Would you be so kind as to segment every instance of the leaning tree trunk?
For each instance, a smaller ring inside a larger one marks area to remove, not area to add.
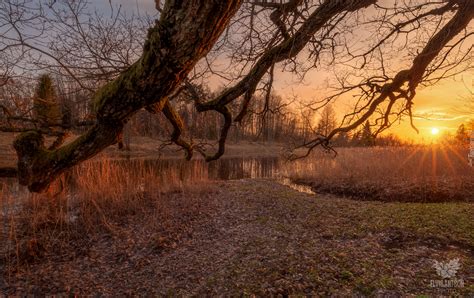
[[[94,101],[97,123],[84,134],[71,143],[54,150],[48,150],[45,146],[43,137],[40,132],[30,131],[19,136],[14,144],[18,157],[18,175],[20,183],[27,186],[32,191],[37,192],[45,190],[54,179],[68,168],[95,155],[107,147],[115,143],[119,134],[130,117],[140,109],[166,100],[167,98],[185,78],[200,58],[207,54],[241,4],[242,0],[168,0],[164,8],[161,17],[149,31],[141,58],[115,80],[107,84],[97,92]]]

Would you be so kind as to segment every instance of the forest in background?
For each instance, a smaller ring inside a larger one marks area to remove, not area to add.
[[[76,86],[62,82],[60,77],[44,74],[38,77],[36,87],[19,81],[11,81],[0,87],[0,105],[7,107],[11,111],[15,111],[15,115],[0,118],[0,125],[6,127],[14,122],[12,132],[24,130],[26,128],[42,128],[48,134],[53,136],[61,130],[55,128],[67,129],[74,134],[83,133],[93,122],[93,108],[87,92]],[[340,123],[333,105],[326,105],[322,109],[316,110],[303,104],[296,99],[289,100],[275,93],[270,93],[266,99],[256,94],[250,104],[249,111],[241,121],[233,125],[228,137],[231,142],[248,141],[279,142],[290,146],[305,142],[315,135],[326,135],[337,127]],[[180,115],[186,127],[185,136],[191,139],[213,142],[219,139],[219,128],[222,121],[218,114],[198,112],[192,100],[183,92],[173,100],[173,106]],[[141,136],[153,138],[166,143],[173,127],[164,116],[149,113],[144,109],[132,117],[125,127],[119,147],[129,150],[131,136]],[[403,139],[391,133],[387,133],[376,135],[372,130],[370,123],[366,122],[360,129],[350,132],[341,132],[331,140],[331,145],[335,147],[405,146],[414,145],[413,141]],[[474,126],[473,121],[460,125],[455,134],[446,133],[440,137],[440,143],[464,145],[469,142],[469,133]],[[201,97],[207,100],[215,96],[208,86],[196,86]],[[229,106],[237,112],[240,107],[237,103]]]

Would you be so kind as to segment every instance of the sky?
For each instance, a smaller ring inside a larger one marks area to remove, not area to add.
[[[125,11],[133,12],[137,12],[137,10],[141,12],[146,12],[152,15],[156,13],[155,4],[153,0],[109,0],[95,0],[91,1],[99,10],[103,10],[105,12],[110,12],[110,3],[113,7],[121,5]]]
[[[461,73],[453,78],[447,79],[433,86],[427,87],[419,87],[415,96],[413,109],[414,117],[414,123],[420,133],[417,133],[411,126],[408,118],[406,118],[399,123],[394,124],[386,133],[392,133],[409,140],[416,142],[435,142],[444,134],[454,134],[461,124],[466,124],[469,120],[474,119],[474,71]],[[317,70],[307,76],[304,84],[294,85],[294,82],[287,78],[277,82],[279,92],[288,96],[297,95],[301,98],[311,98],[317,96],[324,81],[324,76]],[[335,105],[335,109],[338,110],[341,118],[348,110],[344,105],[351,106],[348,102],[343,101]],[[439,131],[435,136],[432,133],[433,128],[437,128]]]
[[[393,130],[399,133],[415,139],[424,138],[426,142],[435,137],[430,134],[432,128],[439,128],[440,134],[447,133],[455,133],[460,124],[469,122],[469,120],[474,118],[474,99],[470,91],[474,93],[474,76],[472,72],[460,75],[454,80],[449,79],[438,85],[419,90],[415,99],[414,111],[417,116],[414,122],[420,130],[420,136],[418,136],[408,129],[406,124],[396,128]]]
[[[394,125],[388,132],[416,142],[433,142],[445,133],[455,133],[461,123],[466,123],[471,119],[474,112],[474,72],[470,71],[458,75],[452,79],[448,79],[434,86],[423,88],[419,88],[415,97],[413,111],[415,116],[414,121],[415,126],[419,129],[419,135],[410,125],[408,119],[403,120],[402,122]],[[310,99],[320,92],[322,84],[326,76],[324,72],[318,70],[307,75],[304,84],[295,85],[294,80],[289,76],[280,74],[276,82],[275,89],[280,95],[291,97],[296,95],[300,98],[306,99]],[[111,0],[113,5],[122,5],[124,11],[146,13],[153,15],[156,13],[154,0]],[[109,0],[95,0],[93,2],[97,1],[97,6],[99,10],[110,11]],[[343,104],[335,107],[342,115],[344,108]],[[439,129],[439,133],[435,135],[432,134],[433,128]],[[467,107],[470,101],[472,104],[472,110]],[[220,83],[214,83],[215,86]]]

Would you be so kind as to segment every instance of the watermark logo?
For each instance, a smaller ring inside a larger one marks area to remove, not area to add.
[[[459,258],[455,258],[450,260],[446,262],[440,262],[435,260],[433,266],[437,273],[442,279],[438,280],[431,280],[429,285],[433,288],[460,288],[464,287],[464,280],[456,278],[456,274],[461,267],[459,260]]]
[[[455,258],[457,259],[453,259],[448,262],[444,263],[443,262],[439,262],[435,260],[433,266],[436,270],[437,274],[443,278],[443,279],[450,278],[454,278],[461,266],[459,262],[459,258]]]

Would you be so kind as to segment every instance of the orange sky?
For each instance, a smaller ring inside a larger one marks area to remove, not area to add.
[[[474,118],[474,97],[470,94],[469,90],[474,91],[474,73],[463,73],[455,80],[451,79],[435,86],[419,90],[415,99],[414,113],[423,117],[416,117],[415,122],[420,131],[419,136],[405,123],[394,127],[392,131],[402,136],[419,141],[423,140],[430,142],[434,138],[430,131],[434,127],[439,128],[440,134],[445,133],[455,133],[460,124],[465,123]],[[468,108],[469,101],[473,109]]]
[[[414,123],[419,130],[419,135],[410,125],[408,119],[393,125],[388,131],[406,139],[410,139],[416,142],[431,142],[435,140],[445,133],[455,133],[461,123],[467,123],[470,119],[474,119],[474,98],[471,92],[474,92],[474,72],[472,71],[458,75],[453,79],[447,79],[434,86],[423,88],[419,88],[415,97],[413,111],[415,116]],[[296,95],[303,99],[308,99],[317,98],[322,90],[316,86],[321,85],[324,79],[315,74],[307,77],[305,84],[294,85],[289,76],[277,83],[276,91],[288,95],[286,96]],[[341,117],[350,105],[350,103],[342,99],[335,107],[338,111]],[[439,128],[439,134],[435,137],[431,132],[433,128]],[[472,109],[468,108],[470,98]]]
[[[417,142],[432,142],[444,133],[454,133],[460,124],[469,120],[474,112],[474,100],[473,96],[474,88],[474,70],[459,75],[454,79],[448,79],[435,86],[422,89],[418,89],[414,102],[413,113],[423,117],[417,117],[413,120],[421,133],[417,134],[409,125],[408,118],[399,124],[395,124],[389,131],[407,139],[411,139]],[[296,82],[289,73],[276,73],[275,91],[284,97],[291,97],[295,95],[304,100],[320,99],[324,97],[325,80],[330,76],[326,71],[317,69],[309,72],[304,83]],[[135,11],[139,9],[141,13],[155,14],[154,1],[150,0],[116,0],[115,3],[121,4],[126,11]],[[341,117],[348,108],[349,103],[343,100],[334,105]],[[222,87],[219,81],[210,79],[212,89]],[[432,128],[438,128],[440,132],[438,136],[433,136],[431,132]],[[379,0],[383,5],[390,5],[394,2],[390,0]],[[470,99],[472,103],[472,109],[471,113],[465,106]],[[106,8],[109,1],[104,1],[100,3]],[[370,7],[366,12],[369,16],[372,12]],[[224,61],[222,67],[229,69]],[[359,37],[365,35],[360,31]]]
[[[407,117],[400,123],[395,123],[386,133],[393,133],[405,139],[427,143],[435,142],[439,137],[446,133],[455,133],[460,124],[467,123],[470,119],[474,119],[474,71],[469,71],[458,75],[454,78],[447,79],[431,87],[419,87],[414,102],[413,110],[414,116],[414,124],[419,130],[419,134],[411,127]],[[275,76],[274,91],[285,98],[291,98],[295,96],[304,101],[319,100],[323,99],[325,95],[325,81],[330,75],[323,71],[316,69],[310,71],[305,78],[304,82],[297,81],[291,74],[281,72],[277,72]],[[334,106],[340,120],[352,107],[350,100],[341,98]],[[212,89],[223,88],[222,82],[212,79],[209,82]],[[439,135],[433,135],[431,132],[433,128],[439,129]],[[467,107],[471,101],[471,110]]]

